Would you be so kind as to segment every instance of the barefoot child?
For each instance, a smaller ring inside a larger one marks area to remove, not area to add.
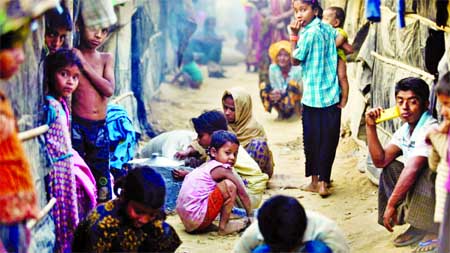
[[[239,146],[239,141],[235,135],[226,131],[221,130],[213,133],[211,137],[210,154],[211,160],[197,168],[186,176],[182,185],[177,202],[177,212],[185,227],[187,232],[200,232],[210,226],[220,211],[219,234],[224,235],[239,231],[244,228],[249,220],[245,219],[237,221],[230,221],[230,215],[238,197],[244,206],[248,217],[251,217],[251,203],[243,185],[233,172],[232,168],[236,159]]]
[[[74,49],[81,61],[83,67],[83,71],[80,77],[79,86],[73,94],[72,108],[74,115],[72,125],[72,138],[73,146],[83,158],[91,169],[96,181],[98,193],[98,202],[104,202],[112,198],[111,180],[109,166],[109,143],[107,127],[105,123],[108,98],[113,95],[115,83],[113,70],[114,60],[112,54],[97,51],[98,47],[102,45],[108,34],[109,28],[97,29],[93,29],[85,26],[82,19],[79,23],[80,33],[80,41],[79,50]]]
[[[345,13],[342,8],[333,6],[326,9],[323,13],[323,17],[322,19],[324,23],[327,23],[334,27],[338,32],[339,34],[336,40],[337,52],[339,58],[338,61],[338,74],[339,82],[341,89],[341,98],[339,106],[340,108],[344,108],[346,104],[348,99],[349,87],[346,70],[346,53],[352,53],[353,49],[348,42],[348,36],[346,32],[342,28],[344,24],[345,18]]]
[[[293,65],[302,65],[303,95],[302,99],[303,109],[302,115],[304,150],[306,159],[305,170],[306,177],[312,176],[311,183],[303,189],[310,191],[318,192],[323,198],[331,194],[327,187],[330,183],[331,171],[339,139],[341,111],[340,104],[340,95],[341,91],[337,76],[337,64],[338,60],[335,41],[338,35],[336,30],[321,21],[317,16],[321,9],[318,0],[292,0],[295,19],[290,26],[292,33],[291,38],[293,51],[292,56]]]
[[[190,167],[198,167],[208,159],[207,150],[211,143],[211,137],[214,132],[220,130],[228,130],[227,122],[223,113],[218,111],[213,110],[205,112],[198,117],[191,120],[197,134],[198,138],[190,144],[186,150],[180,151],[175,154],[175,157],[179,159],[186,159]],[[237,157],[233,167],[237,174],[242,178],[252,203],[252,208],[257,208],[262,200],[262,196],[266,187],[268,180],[267,174],[263,173],[257,163],[244,148],[240,145]],[[174,169],[173,172],[173,177],[180,179],[184,178],[189,172],[187,171]]]

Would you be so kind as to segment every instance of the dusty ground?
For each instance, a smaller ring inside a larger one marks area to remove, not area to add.
[[[251,73],[246,73],[243,65],[226,68],[226,79],[206,79],[200,90],[186,89],[166,84],[161,87],[160,93],[155,98],[151,105],[152,113],[150,117],[157,130],[170,130],[184,128],[191,128],[189,119],[200,114],[203,110],[217,109],[221,108],[220,100],[224,89],[239,85],[252,94],[254,115],[265,128],[274,157],[276,166],[274,178],[271,183],[271,188],[266,191],[264,199],[276,194],[284,194],[297,197],[307,209],[316,210],[335,220],[344,231],[353,252],[411,252],[411,248],[395,248],[391,242],[396,235],[404,231],[405,227],[396,227],[393,235],[377,224],[377,188],[369,182],[366,176],[358,171],[358,166],[364,166],[363,157],[358,150],[358,146],[349,138],[341,139],[333,169],[332,178],[334,182],[333,193],[328,199],[322,199],[319,195],[301,191],[298,187],[309,182],[304,176],[304,162],[303,145],[301,140],[302,129],[300,120],[282,121],[276,121],[276,112],[271,114],[264,112],[258,96],[257,83],[257,74]],[[177,215],[170,215],[167,221],[175,227],[183,242],[177,252],[205,252],[212,253],[231,252],[238,235],[220,237],[213,233],[198,235],[190,235],[185,232]]]

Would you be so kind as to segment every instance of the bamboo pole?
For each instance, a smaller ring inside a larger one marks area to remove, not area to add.
[[[386,57],[379,54],[373,51],[371,51],[371,55],[378,59],[379,60],[391,65],[399,67],[403,69],[419,75],[423,77],[425,79],[432,81],[434,81],[435,77],[427,72],[424,71],[418,68],[408,65],[404,63],[391,58]]]
[[[31,139],[45,133],[49,130],[49,126],[47,125],[43,125],[26,131],[24,131],[19,133],[18,135],[19,139],[23,142]]]
[[[113,103],[117,104],[118,103],[122,100],[130,96],[130,97],[135,95],[134,94],[133,92],[127,92],[125,93],[120,95],[116,97],[111,100],[111,103]]]
[[[51,209],[52,209],[56,202],[56,200],[55,198],[51,198],[49,202],[47,204],[39,213],[37,218],[35,219],[31,219],[26,222],[26,225],[27,229],[31,229],[44,217],[48,214]]]

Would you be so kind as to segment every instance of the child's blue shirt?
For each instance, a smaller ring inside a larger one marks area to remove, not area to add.
[[[302,68],[302,78],[304,90],[303,93],[302,103],[310,107],[321,108],[330,106],[339,102],[340,98],[340,88],[337,76],[337,64],[338,60],[335,40],[339,33],[331,26],[322,22],[319,18],[314,18],[310,23],[301,30],[296,48],[293,53],[293,57],[299,60]]]

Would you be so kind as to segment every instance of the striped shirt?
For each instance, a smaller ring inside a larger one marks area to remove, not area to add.
[[[338,35],[337,31],[329,25],[324,23],[319,19],[315,18],[305,27],[300,31],[297,47],[293,53],[293,57],[300,61],[302,69],[302,77],[304,90],[303,94],[302,103],[310,107],[321,108],[327,107],[338,103],[340,99],[340,88],[337,76],[337,63],[338,59],[335,40]]]

